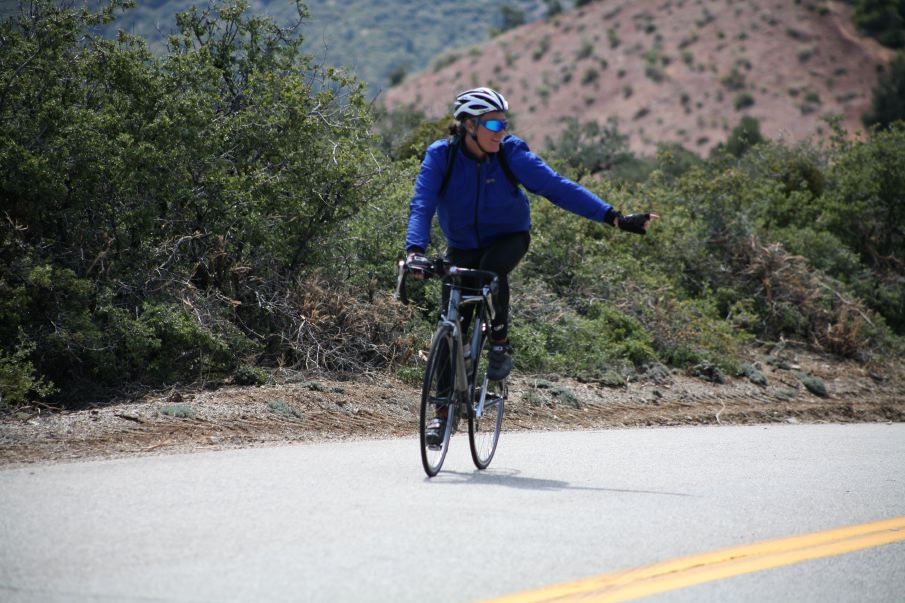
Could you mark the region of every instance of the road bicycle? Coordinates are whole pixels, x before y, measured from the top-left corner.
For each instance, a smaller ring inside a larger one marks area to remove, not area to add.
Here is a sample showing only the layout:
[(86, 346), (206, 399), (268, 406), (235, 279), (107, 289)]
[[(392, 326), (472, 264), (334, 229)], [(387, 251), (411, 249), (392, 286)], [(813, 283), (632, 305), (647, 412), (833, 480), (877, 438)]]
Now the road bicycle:
[[(448, 452), (450, 440), (462, 418), (467, 419), (472, 460), (479, 470), (487, 469), (494, 455), (498, 443), (508, 391), (506, 380), (494, 381), (487, 377), (490, 326), (494, 315), (493, 298), (498, 288), (498, 275), (492, 272), (455, 266), (437, 258), (428, 267), (420, 268), (425, 275), (443, 278), (443, 286), (449, 290), (448, 304), (440, 319), (432, 339), (423, 381), (420, 409), (420, 442), (422, 465), (428, 477), (434, 477), (440, 470)], [(440, 445), (427, 445), (426, 429), (438, 411), (442, 414), (445, 406), (447, 419)], [(404, 261), (400, 261), (396, 298), (407, 304), (406, 277), (413, 271)]]

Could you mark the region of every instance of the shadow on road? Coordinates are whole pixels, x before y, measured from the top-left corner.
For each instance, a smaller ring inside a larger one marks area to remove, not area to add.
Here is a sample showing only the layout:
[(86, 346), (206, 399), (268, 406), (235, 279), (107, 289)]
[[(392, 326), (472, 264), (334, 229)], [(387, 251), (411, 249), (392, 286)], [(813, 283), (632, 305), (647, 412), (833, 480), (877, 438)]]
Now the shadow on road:
[(567, 481), (535, 478), (520, 475), (520, 471), (513, 469), (490, 469), (483, 471), (464, 472), (448, 471), (441, 472), (437, 477), (424, 480), (437, 484), (463, 484), (501, 486), (514, 488), (546, 491), (579, 490), (639, 494), (648, 494), (685, 497), (694, 496), (690, 494), (664, 491), (610, 488), (572, 485)]

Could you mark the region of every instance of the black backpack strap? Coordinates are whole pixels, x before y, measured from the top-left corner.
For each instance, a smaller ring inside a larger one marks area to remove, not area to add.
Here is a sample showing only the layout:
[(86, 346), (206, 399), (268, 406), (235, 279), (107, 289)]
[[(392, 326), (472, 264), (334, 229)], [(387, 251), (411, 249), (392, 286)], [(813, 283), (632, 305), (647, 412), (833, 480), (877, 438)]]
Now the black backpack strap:
[(517, 189), (520, 184), (518, 180), (512, 172), (505, 155), (503, 146), (501, 144), (497, 157), (503, 171), (512, 186)]
[(449, 182), (457, 153), (461, 143), (461, 133), (450, 139), (448, 147), (448, 156), (446, 170), (443, 177), (439, 191), (439, 195), (442, 196)]

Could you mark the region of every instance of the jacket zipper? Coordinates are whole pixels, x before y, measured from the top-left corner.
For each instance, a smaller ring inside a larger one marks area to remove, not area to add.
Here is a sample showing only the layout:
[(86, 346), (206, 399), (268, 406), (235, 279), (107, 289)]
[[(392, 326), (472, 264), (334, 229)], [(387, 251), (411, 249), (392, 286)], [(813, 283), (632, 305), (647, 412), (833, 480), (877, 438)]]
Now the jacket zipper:
[(477, 163), (477, 167), (476, 196), (474, 214), (474, 225), (477, 243), (477, 247), (481, 248), (480, 232), (478, 222), (480, 198), (481, 198), (481, 163)]

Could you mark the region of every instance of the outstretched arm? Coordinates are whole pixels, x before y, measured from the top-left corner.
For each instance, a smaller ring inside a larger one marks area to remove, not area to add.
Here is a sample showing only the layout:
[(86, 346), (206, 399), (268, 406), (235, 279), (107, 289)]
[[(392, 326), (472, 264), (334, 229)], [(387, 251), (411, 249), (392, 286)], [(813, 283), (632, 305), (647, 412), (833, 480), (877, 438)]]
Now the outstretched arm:
[(513, 136), (507, 139), (505, 153), (514, 175), (530, 192), (544, 196), (556, 205), (589, 219), (609, 224), (623, 230), (639, 234), (645, 234), (652, 219), (658, 219), (660, 215), (653, 213), (635, 214), (624, 216), (617, 210), (586, 188), (560, 175), (551, 168), (538, 156), (532, 152), (524, 141)]

